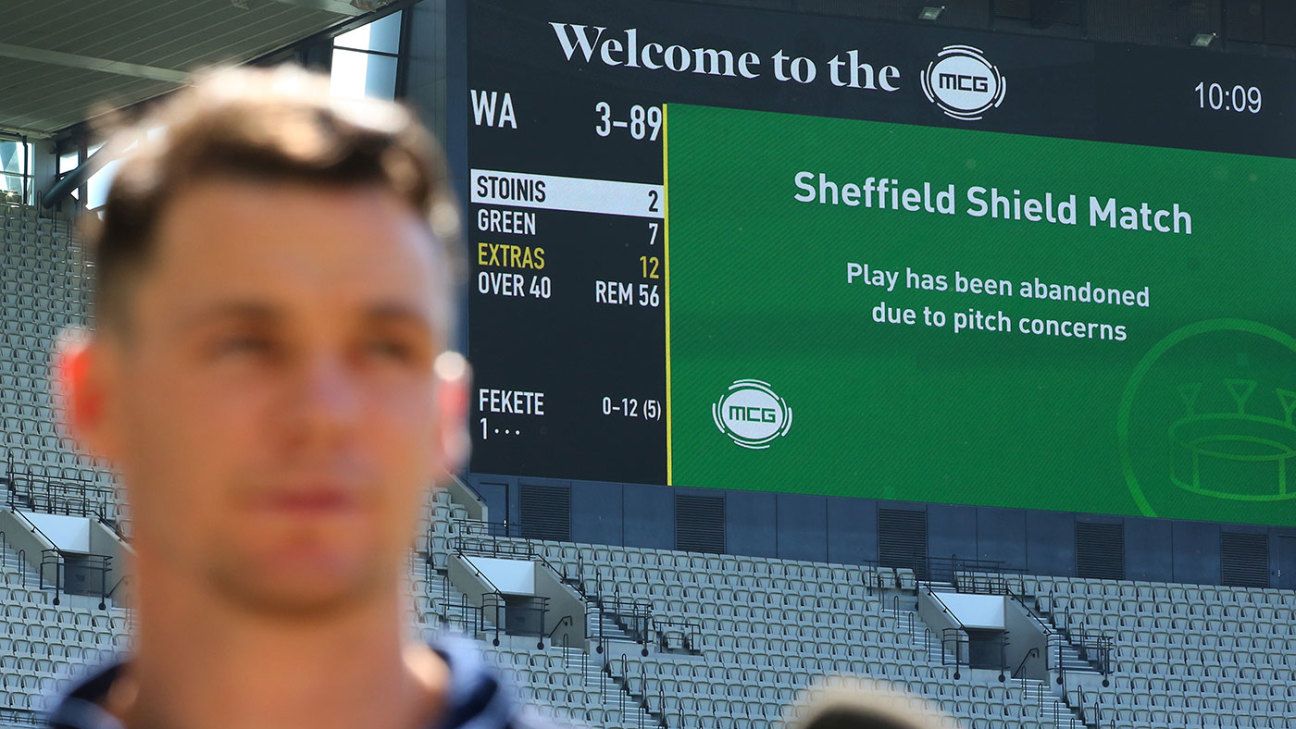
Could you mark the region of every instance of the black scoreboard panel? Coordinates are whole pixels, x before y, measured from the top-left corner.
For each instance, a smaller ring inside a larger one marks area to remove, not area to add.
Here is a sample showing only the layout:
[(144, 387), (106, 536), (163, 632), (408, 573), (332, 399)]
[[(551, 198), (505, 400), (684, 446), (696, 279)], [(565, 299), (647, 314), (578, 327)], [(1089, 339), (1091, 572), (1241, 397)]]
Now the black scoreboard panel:
[[(667, 483), (666, 323), (662, 105), (671, 102), (1254, 154), (1296, 157), (1294, 63), (1188, 49), (1152, 48), (658, 0), (474, 0), (461, 6), (466, 18), (467, 169), (455, 170), (467, 182), (470, 273), (468, 352), (474, 367), (472, 472), (655, 484)], [(974, 45), (1009, 78), (1005, 102), (973, 121), (950, 117), (923, 90), (919, 76), (945, 48)]]

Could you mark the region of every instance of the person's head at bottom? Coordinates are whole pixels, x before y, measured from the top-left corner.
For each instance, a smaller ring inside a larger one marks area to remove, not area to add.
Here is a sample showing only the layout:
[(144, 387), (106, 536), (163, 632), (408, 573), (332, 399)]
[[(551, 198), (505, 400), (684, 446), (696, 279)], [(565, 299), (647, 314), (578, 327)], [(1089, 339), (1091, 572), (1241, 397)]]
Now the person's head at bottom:
[(821, 681), (803, 694), (795, 710), (796, 718), (788, 722), (791, 729), (942, 729), (956, 726), (953, 721), (923, 700), (895, 690), (884, 684), (856, 678), (833, 677)]
[(457, 217), (438, 146), (405, 108), (386, 102), (330, 101), (327, 80), (296, 69), (215, 71), (173, 97), (108, 147), (125, 150), (99, 221), (85, 233), (94, 258), (94, 330), (60, 343), (59, 370), (68, 426), (85, 450), (109, 463), (121, 478), (131, 510), (133, 646), (130, 657), (54, 712), (54, 723), (96, 729), (114, 718), (129, 727), (377, 727), (395, 729), (437, 726), (456, 712), (454, 689), (466, 667), (417, 639), (407, 594), (409, 554), (426, 491), (466, 458), (467, 363), (445, 347), (454, 319)]

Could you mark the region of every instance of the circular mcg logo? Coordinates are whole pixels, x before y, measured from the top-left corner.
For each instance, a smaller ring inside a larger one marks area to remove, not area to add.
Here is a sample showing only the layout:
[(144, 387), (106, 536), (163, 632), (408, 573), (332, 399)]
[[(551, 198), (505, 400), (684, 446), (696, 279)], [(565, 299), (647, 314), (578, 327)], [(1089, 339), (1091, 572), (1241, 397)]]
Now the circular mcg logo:
[(1296, 370), (1296, 338), (1260, 322), (1237, 319), (1216, 319), (1187, 324), (1156, 343), (1136, 365), (1126, 385), (1117, 414), (1118, 448), (1125, 480), (1136, 505), (1147, 516), (1223, 521), (1237, 523), (1281, 523), (1296, 512), (1296, 389), (1292, 389), (1292, 372)]
[(751, 379), (741, 379), (733, 382), (725, 393), (712, 406), (713, 420), (718, 429), (740, 446), (751, 449), (766, 449), (772, 441), (788, 432), (792, 421), (792, 411), (783, 398), (776, 394), (767, 382)]
[(945, 47), (920, 75), (922, 88), (928, 100), (935, 104), (948, 116), (962, 120), (979, 120), (987, 110), (997, 107), (1002, 103), (1006, 89), (1006, 80), (999, 71), (977, 48), (963, 45), (953, 45)]

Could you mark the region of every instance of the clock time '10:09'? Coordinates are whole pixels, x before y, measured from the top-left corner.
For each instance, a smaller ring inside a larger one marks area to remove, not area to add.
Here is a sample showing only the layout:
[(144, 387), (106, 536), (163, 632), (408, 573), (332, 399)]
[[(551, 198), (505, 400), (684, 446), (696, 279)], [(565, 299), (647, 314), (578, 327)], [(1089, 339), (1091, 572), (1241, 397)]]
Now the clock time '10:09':
[(1199, 108), (1217, 111), (1230, 111), (1244, 113), (1259, 114), (1263, 105), (1262, 91), (1257, 87), (1237, 85), (1230, 87), (1217, 83), (1199, 82), (1194, 90), (1198, 93)]

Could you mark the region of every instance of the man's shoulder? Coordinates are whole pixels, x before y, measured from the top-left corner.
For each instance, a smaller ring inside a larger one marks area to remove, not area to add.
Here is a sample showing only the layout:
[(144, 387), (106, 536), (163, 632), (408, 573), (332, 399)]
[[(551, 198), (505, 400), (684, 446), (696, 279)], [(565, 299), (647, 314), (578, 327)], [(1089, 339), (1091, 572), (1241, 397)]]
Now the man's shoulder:
[(515, 689), (504, 681), (497, 667), (488, 661), (478, 644), (461, 636), (443, 633), (429, 643), (446, 662), (450, 670), (449, 709), (440, 726), (433, 729), (557, 729), (557, 725), (539, 716), (532, 708), (520, 703)]
[[(520, 701), (516, 690), (505, 682), (497, 668), (487, 660), (478, 644), (459, 636), (444, 633), (429, 641), (430, 646), (448, 663), (450, 677), (446, 711), (441, 720), (426, 729), (558, 729), (557, 725), (543, 717)], [(74, 683), (52, 703), (47, 721), (50, 729), (123, 729), (119, 721), (100, 706), (114, 680), (123, 670), (126, 658), (120, 657), (92, 670)]]

